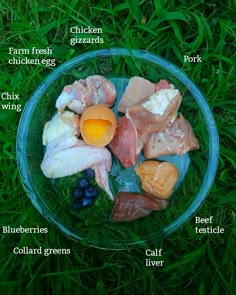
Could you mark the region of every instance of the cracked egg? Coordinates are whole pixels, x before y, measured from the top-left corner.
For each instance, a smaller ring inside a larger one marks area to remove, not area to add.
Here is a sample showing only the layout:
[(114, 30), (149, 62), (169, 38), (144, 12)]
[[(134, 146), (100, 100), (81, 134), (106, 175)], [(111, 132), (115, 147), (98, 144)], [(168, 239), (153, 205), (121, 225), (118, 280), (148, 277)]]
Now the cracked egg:
[(99, 105), (94, 105), (87, 108), (83, 113), (81, 117), (80, 124), (81, 135), (86, 143), (98, 147), (103, 147), (109, 143), (113, 138), (115, 134), (117, 125), (117, 120), (114, 114), (111, 109), (101, 104), (97, 104)]

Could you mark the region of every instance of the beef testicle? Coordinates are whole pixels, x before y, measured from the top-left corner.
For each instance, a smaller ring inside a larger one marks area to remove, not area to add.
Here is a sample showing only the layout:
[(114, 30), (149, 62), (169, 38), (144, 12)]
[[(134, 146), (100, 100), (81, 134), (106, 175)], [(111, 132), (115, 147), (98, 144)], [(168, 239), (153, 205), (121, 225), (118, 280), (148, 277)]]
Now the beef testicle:
[(147, 195), (138, 194), (126, 192), (119, 192), (115, 198), (114, 205), (112, 213), (112, 219), (114, 222), (118, 222), (131, 221), (145, 216), (149, 214), (153, 211), (158, 211), (162, 210), (166, 208), (168, 204), (165, 200), (160, 200)]
[(138, 164), (135, 168), (135, 172), (140, 178), (142, 185), (143, 190), (151, 195), (161, 199), (167, 199), (173, 192), (176, 183), (178, 179), (178, 171), (175, 165), (167, 162), (161, 162), (153, 160), (151, 161), (144, 161)]

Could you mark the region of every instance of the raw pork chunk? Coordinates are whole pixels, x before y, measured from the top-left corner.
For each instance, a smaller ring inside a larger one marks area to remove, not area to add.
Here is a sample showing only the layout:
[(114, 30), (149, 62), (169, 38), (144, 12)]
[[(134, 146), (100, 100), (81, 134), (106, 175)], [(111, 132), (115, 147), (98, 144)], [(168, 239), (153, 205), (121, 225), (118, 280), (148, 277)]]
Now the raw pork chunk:
[(131, 78), (125, 91), (118, 106), (118, 111), (125, 113), (126, 112), (128, 108), (136, 106), (140, 104), (150, 97), (153, 94), (157, 91), (161, 89), (169, 89), (173, 87), (167, 80), (161, 80), (157, 83), (152, 83), (148, 80), (145, 79), (141, 77), (136, 76)]
[(174, 89), (175, 87), (166, 80), (160, 80), (159, 82), (155, 84), (155, 92), (156, 92), (161, 89), (170, 89), (170, 88)]
[(181, 113), (180, 116), (175, 120), (173, 124), (168, 127), (164, 132), (160, 133), (153, 133), (148, 140), (144, 146), (144, 154), (146, 158), (153, 158), (164, 155), (175, 154), (181, 155), (191, 150), (199, 149), (199, 144), (197, 139), (195, 136), (191, 126), (189, 122), (184, 118)]
[(155, 92), (155, 84), (141, 77), (139, 77), (135, 76), (130, 79), (127, 87), (119, 103), (118, 107), (118, 111), (121, 112), (125, 113), (126, 112), (128, 108), (135, 106), (141, 103)]
[(149, 99), (142, 103), (127, 110), (127, 116), (131, 118), (135, 125), (136, 129), (147, 133), (160, 132), (164, 131), (169, 124), (169, 123), (174, 121), (176, 117), (177, 111), (181, 102), (182, 98), (178, 89), (161, 89), (152, 95)]

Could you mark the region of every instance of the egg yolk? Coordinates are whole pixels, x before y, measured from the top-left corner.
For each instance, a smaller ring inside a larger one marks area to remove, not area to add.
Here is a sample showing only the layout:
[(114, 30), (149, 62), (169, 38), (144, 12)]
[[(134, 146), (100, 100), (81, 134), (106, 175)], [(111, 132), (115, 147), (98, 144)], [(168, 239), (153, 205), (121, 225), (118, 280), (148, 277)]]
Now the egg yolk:
[(110, 135), (110, 133), (112, 130), (112, 123), (106, 120), (97, 119), (93, 119), (91, 120), (86, 120), (83, 125), (83, 132), (86, 136), (95, 140), (103, 139)]

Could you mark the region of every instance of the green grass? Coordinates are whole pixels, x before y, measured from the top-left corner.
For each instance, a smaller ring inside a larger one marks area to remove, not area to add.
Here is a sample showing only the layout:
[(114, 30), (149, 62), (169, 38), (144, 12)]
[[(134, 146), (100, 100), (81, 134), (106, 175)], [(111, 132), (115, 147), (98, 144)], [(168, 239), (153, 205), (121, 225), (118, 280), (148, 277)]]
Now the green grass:
[[(235, 216), (236, 198), (235, 172), (236, 164), (235, 150), (236, 136), (235, 102), (236, 80), (235, 70), (236, 60), (236, 1), (219, 1), (215, 3), (198, 1), (136, 1), (128, 0), (123, 2), (102, 0), (98, 1), (73, 0), (65, 1), (23, 1), (3, 0), (0, 4), (1, 77), (0, 82), (0, 91), (20, 93), (20, 102), (23, 106), (37, 87), (53, 69), (43, 66), (22, 65), (10, 66), (8, 62), (8, 47), (31, 48), (35, 46), (39, 48), (51, 47), (58, 66), (72, 57), (84, 52), (98, 48), (121, 47), (132, 49), (144, 49), (168, 59), (183, 69), (201, 90), (206, 97), (216, 119), (220, 137), (220, 152), (219, 167), (215, 182), (206, 200), (196, 215), (203, 217), (214, 216), (214, 224), (224, 228), (226, 232), (222, 235), (196, 235), (194, 230), (195, 222), (194, 217), (179, 230), (163, 241), (154, 241), (129, 251), (115, 251), (94, 249), (65, 237), (35, 210), (23, 189), (17, 168), (15, 145), (17, 128), (21, 114), (13, 111), (0, 112), (1, 169), (0, 203), (1, 209), (0, 225), (31, 227), (48, 227), (49, 234), (0, 234), (0, 288), (1, 294), (69, 294), (73, 292), (77, 294), (198, 294), (235, 294), (235, 244), (236, 225)], [(104, 44), (83, 44), (71, 46), (69, 28), (74, 25), (101, 27), (103, 31)], [(22, 246), (62, 249), (71, 249), (71, 255), (53, 255), (46, 257), (40, 255), (28, 256), (17, 256), (12, 254), (12, 248)], [(163, 248), (164, 268), (145, 267), (145, 250), (147, 249)], [(202, 56), (202, 63), (195, 64), (183, 63), (183, 54)]]

